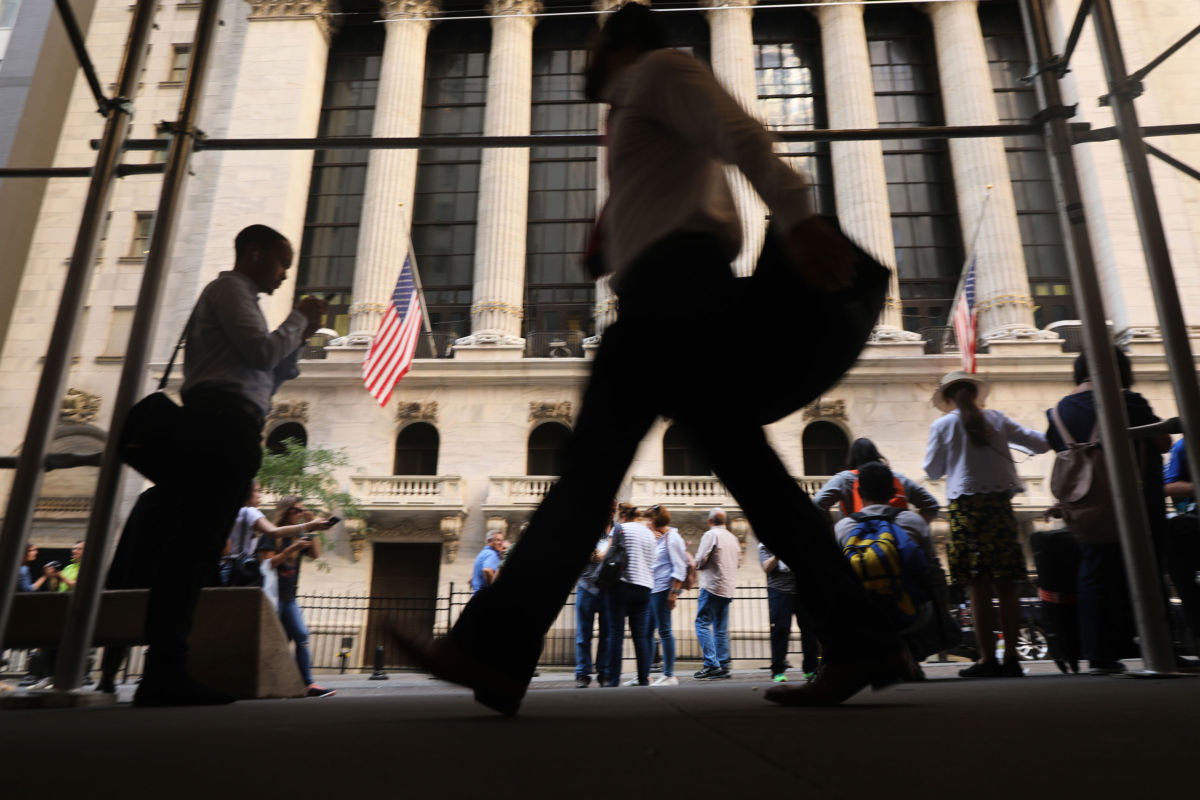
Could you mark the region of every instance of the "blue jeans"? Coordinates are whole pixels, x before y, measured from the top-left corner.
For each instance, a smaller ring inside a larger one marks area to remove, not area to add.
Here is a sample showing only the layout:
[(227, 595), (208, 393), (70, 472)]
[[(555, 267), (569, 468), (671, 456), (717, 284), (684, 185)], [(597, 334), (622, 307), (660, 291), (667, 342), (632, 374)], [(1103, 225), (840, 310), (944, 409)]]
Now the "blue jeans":
[(802, 671), (806, 673), (815, 672), (819, 665), (820, 646), (814, 631), (814, 627), (804, 607), (796, 602), (794, 595), (790, 592), (768, 587), (768, 596), (770, 627), (771, 665), (772, 674), (784, 673), (790, 636), (791, 620), (794, 615), (801, 632), (801, 644), (803, 656)]
[(295, 642), (296, 648), (295, 656), (303, 680), (306, 686), (311, 685), (313, 681), (309, 648), (309, 632), (304, 622), (301, 610), (295, 600), (280, 602), (279, 612), (282, 625), (289, 641)]
[(701, 590), (699, 596), (698, 608), (695, 624), (696, 635), (701, 647), (704, 667), (719, 668), (728, 665), (731, 659), (730, 654), (728, 631), (728, 622), (729, 608), (732, 598), (726, 598)]
[[(595, 596), (580, 586), (576, 593), (576, 667), (575, 674), (577, 678), (589, 676), (594, 670), (602, 683), (607, 679), (609, 624), (606, 591), (602, 590)], [(598, 616), (598, 641), (594, 666), (591, 653), (593, 626)]]
[(625, 624), (628, 619), (636, 657), (637, 680), (643, 685), (648, 684), (651, 655), (649, 631), (650, 619), (649, 603), (650, 593), (648, 588), (631, 584), (621, 580), (608, 589), (609, 613), (608, 686), (618, 686), (621, 671)]
[(675, 652), (675, 642), (672, 630), (671, 610), (668, 605), (669, 590), (651, 593), (650, 600), (651, 622), (649, 636), (651, 643), (656, 630), (662, 643), (663, 677), (670, 677), (674, 675)]

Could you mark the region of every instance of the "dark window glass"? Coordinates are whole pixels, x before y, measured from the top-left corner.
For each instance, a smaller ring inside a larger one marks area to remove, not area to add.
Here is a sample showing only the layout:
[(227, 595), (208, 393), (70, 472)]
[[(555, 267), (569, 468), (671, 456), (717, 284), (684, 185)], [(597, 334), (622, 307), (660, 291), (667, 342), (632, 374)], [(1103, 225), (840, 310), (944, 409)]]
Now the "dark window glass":
[(807, 426), (802, 435), (803, 458), (805, 475), (814, 476), (829, 476), (835, 474), (841, 470), (849, 444), (848, 438), (843, 430), (833, 423), (818, 421)]
[(678, 425), (671, 425), (664, 434), (662, 446), (663, 466), (663, 476), (698, 475), (702, 476), (711, 475), (712, 471), (704, 454), (692, 445)]
[[(1057, 213), (1050, 168), (1042, 136), (1036, 135), (1005, 137), (1004, 142), (1024, 250), (1026, 269), (1033, 295), (1035, 323), (1039, 328), (1056, 321), (1078, 318), (1068, 274), (1067, 254)], [(1038, 110), (1035, 88), (1021, 80), (1029, 73), (1030, 65), (1018, 7), (1015, 2), (994, 2), (980, 7), (979, 14), (987, 52), (999, 119), (1001, 123), (1029, 122)]]
[(565, 448), (571, 432), (565, 425), (553, 422), (546, 422), (537, 427), (529, 434), (527, 456), (527, 475), (541, 475), (556, 476), (562, 474), (565, 463)]
[[(433, 330), (460, 336), (469, 334), (481, 150), (476, 147), (442, 147), (419, 150), (411, 236)], [(421, 131), (422, 135), (482, 135), (491, 29), (486, 20), (446, 22), (431, 29), (427, 51)]]
[(706, 65), (711, 65), (710, 46), (711, 33), (709, 25), (703, 14), (696, 12), (672, 12), (661, 15), (661, 20), (666, 30), (668, 46), (691, 54)]
[(431, 423), (419, 422), (406, 426), (398, 435), (396, 440), (393, 475), (437, 475), (438, 454), (440, 437), (436, 429)]
[[(369, 150), (320, 151), (315, 152), (297, 274), (297, 294), (316, 293), (329, 299), (330, 307), (324, 325), (345, 335), (349, 328), (349, 315), (362, 203)], [(384, 36), (383, 27), (360, 15), (349, 16), (335, 36), (329, 55), (318, 136), (371, 136)]]
[(307, 435), (306, 430), (302, 424), (295, 422), (286, 422), (273, 429), (267, 438), (266, 449), (273, 454), (280, 455), (286, 452), (284, 444), (289, 439), (293, 440), (302, 447), (307, 447)]
[[(524, 311), (526, 333), (576, 331), (589, 336), (593, 330), (593, 285), (580, 263), (595, 214), (596, 176), (596, 147), (531, 147)], [(595, 29), (595, 19), (586, 16), (542, 20), (535, 30), (533, 48), (531, 133), (595, 133), (598, 129), (598, 106), (582, 98), (583, 72), (587, 62), (587, 38)]]
[[(913, 331), (946, 324), (946, 315), (962, 269), (964, 255), (946, 141), (907, 139), (882, 141), (899, 277), (904, 328)], [(943, 126), (931, 27), (925, 15), (915, 9), (892, 6), (865, 9), (865, 22), (880, 127)], [(809, 474), (827, 474), (806, 467)]]
[[(824, 80), (821, 70), (820, 32), (813, 16), (793, 10), (759, 8), (754, 12), (753, 27), (758, 104), (768, 126), (777, 131), (822, 129), (828, 127), (824, 93)], [(799, 170), (807, 172), (814, 180), (817, 208), (821, 213), (834, 214), (834, 190), (828, 142), (814, 143), (789, 143), (781, 146), (780, 151), (793, 154), (785, 159)]]

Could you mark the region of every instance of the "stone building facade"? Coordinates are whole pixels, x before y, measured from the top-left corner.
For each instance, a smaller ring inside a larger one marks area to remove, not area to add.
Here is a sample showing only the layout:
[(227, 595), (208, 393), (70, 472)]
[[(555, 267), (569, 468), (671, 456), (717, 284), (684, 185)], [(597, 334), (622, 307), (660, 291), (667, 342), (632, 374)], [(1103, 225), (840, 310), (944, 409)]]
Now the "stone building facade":
[[(368, 512), (365, 530), (334, 529), (327, 571), (305, 573), (306, 591), (440, 593), (464, 584), (488, 527), (503, 526), (514, 537), (553, 478), (596, 342), (616, 312), (607, 285), (588, 281), (577, 263), (589, 225), (605, 194), (604, 154), (591, 145), (524, 148), (437, 147), (418, 150), (198, 152), (179, 218), (151, 373), (159, 373), (201, 287), (232, 262), (233, 235), (250, 221), (273, 225), (297, 244), (298, 263), (281, 289), (262, 302), (269, 321), (278, 323), (301, 292), (330, 297), (329, 330), (309, 344), (300, 377), (281, 390), (266, 431), (268, 446), (294, 434), (312, 445), (344, 450), (351, 465), (338, 476)], [(940, 376), (960, 364), (946, 325), (956, 284), (969, 253), (978, 268), (980, 371), (993, 385), (990, 403), (1026, 425), (1045, 428), (1044, 409), (1067, 391), (1078, 344), (1074, 301), (1043, 142), (1036, 136), (1001, 139), (905, 140), (780, 145), (795, 163), (813, 173), (819, 206), (881, 260), (898, 266), (886, 309), (860, 363), (819, 402), (770, 427), (769, 436), (795, 477), (813, 489), (839, 467), (848, 441), (869, 436), (902, 474), (919, 479), (928, 426), (938, 415), (928, 400)], [(225, 0), (200, 126), (208, 137), (427, 136), (599, 132), (604, 112), (579, 96), (586, 43), (597, 15), (555, 16), (555, 0), (340, 0)], [(789, 5), (707, 2), (664, 16), (673, 44), (695, 53), (751, 112), (778, 130), (988, 124), (1026, 120), (1037, 110), (1017, 5), (1009, 0)], [(102, 447), (160, 184), (155, 176), (131, 176), (114, 190), (54, 450)], [(1176, 413), (1134, 214), (1116, 143), (1077, 145), (1090, 232), (1114, 337), (1130, 351), (1141, 389), (1162, 417)], [(20, 275), (0, 364), (0, 449), (18, 451), (84, 197), (83, 181), (50, 181), (26, 257), (12, 267)], [(752, 547), (753, 532), (700, 458), (661, 420), (647, 436), (625, 481), (623, 497), (670, 507), (693, 548), (712, 505), (729, 508), (735, 531)], [(410, 246), (424, 285), (433, 332), (387, 406), (380, 408), (361, 386), (359, 367)], [(152, 139), (157, 121), (174, 117), (199, 3), (162, 0), (132, 134)], [(1186, 314), (1200, 301), (1200, 184), (1160, 163), (1152, 167)], [(1140, 67), (1200, 20), (1200, 0), (1116, 3), (1127, 61)], [(1138, 108), (1144, 125), (1191, 121), (1200, 48), (1195, 42), (1149, 76)], [(94, 469), (50, 474), (41, 495), (34, 537), (47, 544), (74, 541), (85, 523)], [(1097, 49), (1087, 27), (1064, 87), (1080, 122), (1111, 126)], [(103, 82), (114, 80), (130, 16), (129, 0), (98, 0), (86, 37)], [(77, 77), (53, 163), (88, 165), (99, 127), (84, 80)], [(765, 234), (765, 208), (744, 179), (732, 176), (747, 243), (734, 268), (747, 273)], [(1048, 503), (1049, 456), (1017, 460), (1030, 489), (1015, 501), (1028, 531)], [(681, 331), (673, 341), (646, 342), (645, 367), (683, 347), (703, 347), (703, 331)], [(1187, 163), (1200, 164), (1200, 141), (1170, 136), (1159, 145)], [(1048, 2), (1060, 49), (1077, 4)], [(779, 369), (801, 369), (814, 342), (795, 342), (795, 359)], [(738, 364), (717, 369), (726, 388), (738, 391)], [(751, 551), (743, 582), (762, 582)], [(126, 509), (141, 486), (132, 474), (126, 481)], [(696, 392), (712, 382), (697, 374)]]

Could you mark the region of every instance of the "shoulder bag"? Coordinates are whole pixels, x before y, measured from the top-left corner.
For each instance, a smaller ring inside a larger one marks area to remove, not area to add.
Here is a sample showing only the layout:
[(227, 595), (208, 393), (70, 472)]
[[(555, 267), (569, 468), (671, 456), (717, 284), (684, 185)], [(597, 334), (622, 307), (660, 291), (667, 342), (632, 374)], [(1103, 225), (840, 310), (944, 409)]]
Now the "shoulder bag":
[(182, 408), (167, 395), (165, 390), (174, 364), (180, 350), (184, 344), (193, 317), (189, 317), (156, 390), (132, 406), (127, 415), (119, 433), (118, 448), (121, 460), (157, 485), (169, 472), (175, 461), (176, 453), (172, 443), (174, 434), (183, 423)]

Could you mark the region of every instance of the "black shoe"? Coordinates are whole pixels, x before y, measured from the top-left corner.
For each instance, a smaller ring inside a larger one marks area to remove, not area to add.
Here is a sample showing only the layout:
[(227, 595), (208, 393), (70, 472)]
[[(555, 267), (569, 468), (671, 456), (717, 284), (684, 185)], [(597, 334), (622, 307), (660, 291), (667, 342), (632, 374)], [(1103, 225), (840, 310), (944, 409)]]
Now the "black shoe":
[(213, 705), (229, 704), (238, 700), (234, 695), (209, 687), (187, 676), (168, 679), (146, 679), (141, 682), (134, 696), (133, 703), (134, 707), (160, 707)]
[(1024, 677), (1025, 673), (1020, 658), (1014, 658), (1012, 659), (1005, 659), (1001, 668), (1003, 677)]
[(966, 678), (1004, 677), (1004, 668), (1001, 664), (993, 659), (989, 660), (978, 662), (969, 667), (959, 670), (959, 676)]
[(718, 667), (705, 666), (693, 674), (694, 679), (701, 680), (705, 680), (713, 678), (718, 673), (722, 670)]
[(575, 688), (588, 688), (591, 680), (590, 676), (585, 675), (575, 678)]
[(473, 689), (476, 701), (506, 716), (515, 716), (526, 691), (527, 681), (522, 682), (474, 659), (452, 639), (445, 637), (435, 639), (412, 637), (395, 630), (390, 630), (393, 639), (403, 652), (421, 668), (431, 673), (434, 677)]
[(100, 693), (111, 694), (116, 694), (116, 688), (113, 681), (102, 678), (96, 685), (96, 691)]
[(728, 679), (732, 677), (731, 671), (725, 667), (721, 667), (711, 674), (708, 679), (713, 680), (724, 679)]

